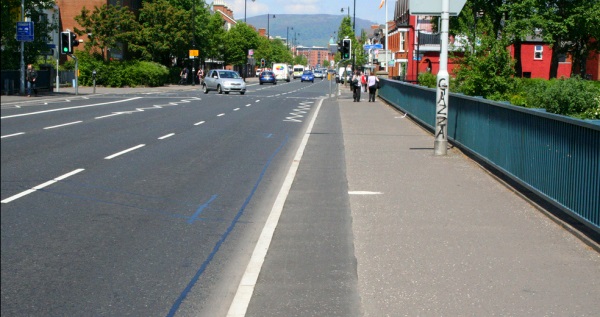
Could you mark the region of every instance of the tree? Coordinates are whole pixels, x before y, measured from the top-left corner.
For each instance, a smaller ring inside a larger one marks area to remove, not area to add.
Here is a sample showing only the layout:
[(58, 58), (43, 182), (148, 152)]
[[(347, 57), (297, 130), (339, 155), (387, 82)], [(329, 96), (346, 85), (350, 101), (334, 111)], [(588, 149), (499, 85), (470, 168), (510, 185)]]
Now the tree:
[(574, 9), (573, 26), (569, 33), (569, 51), (572, 57), (572, 75), (578, 75), (585, 79), (586, 72), (586, 65), (587, 59), (591, 52), (600, 50), (600, 1), (582, 1), (584, 4)]
[[(337, 42), (341, 43), (343, 39), (347, 37), (355, 41), (355, 35), (352, 26), (351, 20), (348, 16), (344, 16), (340, 24), (340, 26), (337, 33), (338, 37)], [(339, 53), (336, 53), (334, 59), (336, 63), (340, 61), (341, 57)]]
[(239, 66), (246, 65), (248, 52), (251, 49), (256, 49), (259, 44), (258, 40), (259, 36), (256, 31), (245, 23), (238, 23), (230, 30), (226, 34), (224, 38), (224, 53), (223, 59), (226, 65), (230, 64)]
[(225, 40), (226, 31), (223, 27), (224, 22), (220, 14), (211, 14), (207, 24), (203, 27), (208, 35), (205, 39), (200, 41), (201, 58), (204, 62), (205, 59), (222, 60), (224, 55), (225, 51), (223, 44)]
[(98, 48), (102, 57), (107, 60), (108, 55), (106, 50), (117, 49), (124, 43), (133, 42), (136, 38), (139, 26), (134, 14), (126, 7), (119, 5), (108, 5), (104, 4), (100, 8), (96, 7), (92, 13), (84, 6), (80, 14), (74, 18), (83, 28), (83, 30), (76, 28), (74, 30), (78, 35), (91, 34), (90, 41), (85, 44), (88, 51)]
[(136, 35), (135, 46), (130, 48), (139, 54), (142, 58), (160, 63), (166, 66), (171, 66), (171, 61), (172, 57), (180, 57), (184, 56), (188, 49), (191, 33), (187, 31), (189, 22), (190, 14), (184, 10), (171, 5), (168, 0), (157, 0), (153, 2), (144, 2), (142, 8), (139, 13), (139, 23), (141, 27), (140, 32)]

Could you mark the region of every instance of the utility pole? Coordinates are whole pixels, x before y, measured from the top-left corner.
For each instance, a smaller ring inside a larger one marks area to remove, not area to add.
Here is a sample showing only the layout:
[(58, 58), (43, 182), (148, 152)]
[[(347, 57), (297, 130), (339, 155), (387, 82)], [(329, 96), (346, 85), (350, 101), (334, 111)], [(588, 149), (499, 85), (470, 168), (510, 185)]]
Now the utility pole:
[(449, 78), (449, 74), (447, 69), (448, 59), (448, 44), (449, 22), (449, 0), (442, 0), (441, 25), (441, 41), (440, 64), (440, 68), (437, 75), (436, 102), (436, 120), (435, 131), (434, 154), (438, 156), (447, 155), (447, 148), (448, 144), (447, 133), (448, 111)]

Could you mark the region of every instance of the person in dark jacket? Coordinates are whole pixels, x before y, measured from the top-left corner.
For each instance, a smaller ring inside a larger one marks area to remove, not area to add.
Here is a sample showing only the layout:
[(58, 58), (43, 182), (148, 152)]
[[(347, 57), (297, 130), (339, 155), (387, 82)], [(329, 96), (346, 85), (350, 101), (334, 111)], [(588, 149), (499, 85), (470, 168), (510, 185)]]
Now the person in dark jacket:
[(32, 91), (37, 95), (37, 91), (35, 86), (36, 84), (37, 77), (37, 73), (32, 64), (28, 64), (26, 74), (27, 87), (28, 93), (28, 97), (31, 97)]

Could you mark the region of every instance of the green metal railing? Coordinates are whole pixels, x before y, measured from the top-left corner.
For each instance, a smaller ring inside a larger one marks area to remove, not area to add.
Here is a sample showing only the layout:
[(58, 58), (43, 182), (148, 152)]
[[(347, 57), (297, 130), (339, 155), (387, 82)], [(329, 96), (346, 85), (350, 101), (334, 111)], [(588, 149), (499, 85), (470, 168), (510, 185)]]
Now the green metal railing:
[[(498, 102), (451, 93), (449, 101), (448, 128), (449, 140), (457, 146), (479, 157), (519, 183), (536, 193), (594, 230), (600, 233), (600, 125), (591, 122)], [(382, 80), (382, 85), (378, 95), (399, 109), (408, 113), (411, 117), (433, 131), (435, 124), (435, 98), (436, 90), (392, 80)]]

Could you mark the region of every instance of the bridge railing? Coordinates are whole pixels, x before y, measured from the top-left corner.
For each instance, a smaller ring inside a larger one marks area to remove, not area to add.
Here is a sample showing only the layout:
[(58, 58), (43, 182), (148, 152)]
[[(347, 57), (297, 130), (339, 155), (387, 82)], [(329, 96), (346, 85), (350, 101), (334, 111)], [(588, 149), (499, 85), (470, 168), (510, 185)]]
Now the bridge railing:
[[(548, 113), (542, 110), (519, 107), (504, 103), (451, 93), (449, 99), (448, 128), (448, 137), (451, 143), (476, 156), (562, 210), (566, 212), (597, 232), (600, 232), (600, 125), (594, 122)], [(393, 80), (383, 80), (378, 95), (394, 106), (403, 111), (432, 131), (435, 126), (435, 106), (436, 90)]]

